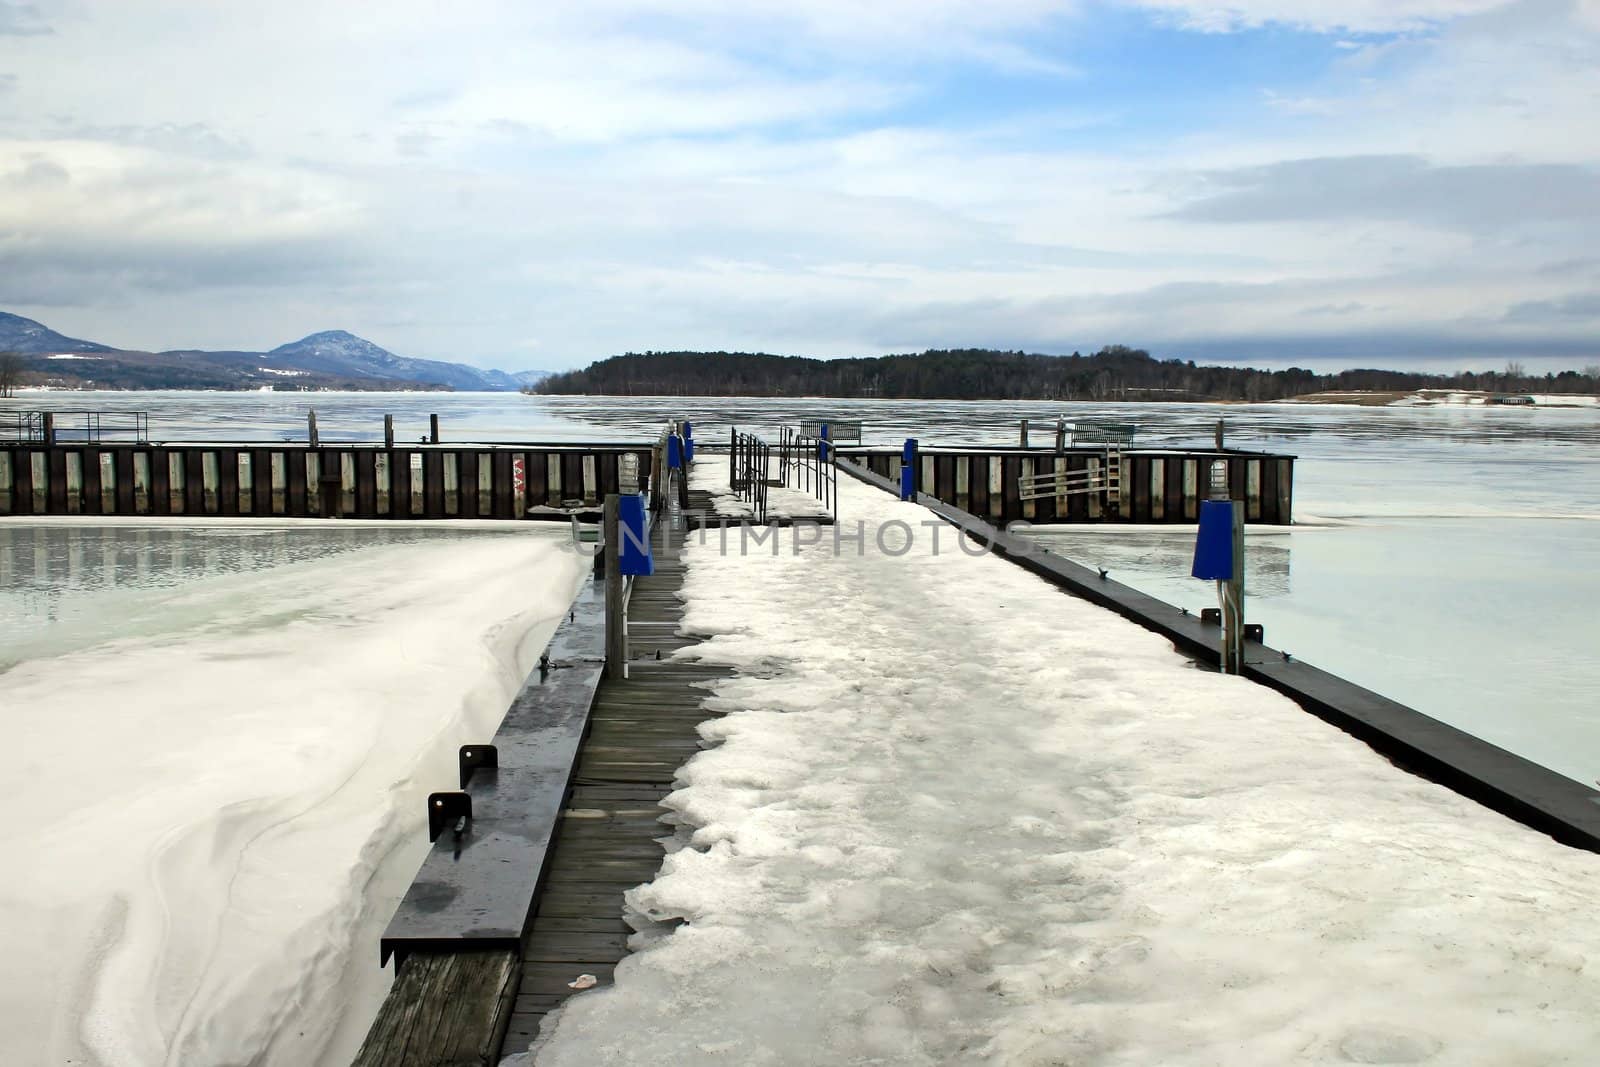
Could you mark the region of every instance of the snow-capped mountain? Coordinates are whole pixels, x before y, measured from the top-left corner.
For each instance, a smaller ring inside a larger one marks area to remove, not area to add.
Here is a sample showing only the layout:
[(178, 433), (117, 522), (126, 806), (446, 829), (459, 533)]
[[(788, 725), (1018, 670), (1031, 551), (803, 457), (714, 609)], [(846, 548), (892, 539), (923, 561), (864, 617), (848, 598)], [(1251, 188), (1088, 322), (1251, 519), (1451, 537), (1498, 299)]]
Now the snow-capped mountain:
[[(0, 352), (15, 352), (25, 357), (25, 378), (41, 383), (137, 389), (177, 388), (218, 389), (288, 388), (399, 389), (444, 389), (466, 391), (514, 391), (544, 378), (545, 372), (508, 373), (463, 364), (399, 356), (363, 338), (342, 330), (319, 332), (267, 352), (178, 350), (154, 353), (128, 350), (66, 337), (33, 320), (0, 311)], [(62, 359), (66, 355), (83, 355), (81, 359)]]
[(107, 352), (112, 350), (107, 346), (64, 336), (36, 321), (0, 311), (0, 352), (13, 352), (24, 355), (40, 355), (91, 352)]

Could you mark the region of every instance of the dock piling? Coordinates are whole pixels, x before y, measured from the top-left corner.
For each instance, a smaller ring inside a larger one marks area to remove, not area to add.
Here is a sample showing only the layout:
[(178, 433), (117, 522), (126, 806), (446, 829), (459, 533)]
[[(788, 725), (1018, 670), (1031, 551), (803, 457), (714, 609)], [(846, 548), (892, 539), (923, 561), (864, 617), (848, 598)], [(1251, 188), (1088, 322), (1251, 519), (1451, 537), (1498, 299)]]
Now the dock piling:
[(308, 409), (307, 415), (308, 427), (308, 442), (310, 447), (314, 449), (319, 447), (319, 440), (316, 416), (314, 409)]
[(605, 678), (620, 679), (627, 677), (627, 643), (625, 588), (625, 579), (622, 574), (621, 555), (620, 503), (618, 493), (606, 494), (603, 506), (602, 537), (605, 555), (604, 581), (605, 585)]
[(393, 449), (394, 445), (394, 417), (391, 413), (384, 416), (384, 436), (385, 448), (389, 449)]
[(1233, 564), (1231, 578), (1224, 584), (1222, 670), (1229, 674), (1242, 674), (1244, 665), (1243, 651), (1244, 629), (1245, 559), (1244, 527), (1245, 523), (1244, 502), (1236, 499), (1231, 501), (1232, 527), (1232, 550)]

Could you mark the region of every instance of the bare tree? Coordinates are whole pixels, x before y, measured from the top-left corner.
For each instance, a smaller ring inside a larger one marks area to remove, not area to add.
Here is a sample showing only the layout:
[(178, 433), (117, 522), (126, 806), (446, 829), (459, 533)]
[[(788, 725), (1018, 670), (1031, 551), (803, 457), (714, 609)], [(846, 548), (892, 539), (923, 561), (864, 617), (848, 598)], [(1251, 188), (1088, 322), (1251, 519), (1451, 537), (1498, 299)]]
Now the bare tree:
[(1600, 390), (1600, 364), (1595, 364), (1584, 367), (1583, 374), (1596, 383), (1597, 390)]
[(1505, 377), (1512, 379), (1520, 379), (1525, 377), (1525, 367), (1521, 362), (1515, 361), (1511, 361), (1506, 364), (1504, 373)]
[(20, 353), (9, 352), (0, 352), (0, 398), (9, 398), (14, 396), (16, 388), (20, 384), (23, 362)]

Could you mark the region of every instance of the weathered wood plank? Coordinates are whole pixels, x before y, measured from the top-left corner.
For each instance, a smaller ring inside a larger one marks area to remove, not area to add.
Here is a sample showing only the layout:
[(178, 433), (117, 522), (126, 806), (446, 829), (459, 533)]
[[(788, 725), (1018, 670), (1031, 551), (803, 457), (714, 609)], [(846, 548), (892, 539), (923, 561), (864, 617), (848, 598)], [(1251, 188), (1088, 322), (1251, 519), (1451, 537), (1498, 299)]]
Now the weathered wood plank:
[(352, 1067), (490, 1067), (497, 1063), (517, 995), (523, 970), (515, 950), (493, 950), (472, 952), (417, 953), (407, 957)]

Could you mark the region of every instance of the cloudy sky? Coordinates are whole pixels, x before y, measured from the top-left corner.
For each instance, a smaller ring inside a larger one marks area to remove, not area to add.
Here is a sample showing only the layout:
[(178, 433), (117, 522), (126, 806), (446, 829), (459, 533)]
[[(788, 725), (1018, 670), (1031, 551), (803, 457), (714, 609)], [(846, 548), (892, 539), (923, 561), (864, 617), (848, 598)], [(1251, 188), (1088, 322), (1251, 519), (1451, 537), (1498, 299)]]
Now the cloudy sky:
[(1497, 367), (1512, 357), (1540, 369), (1600, 363), (1600, 0), (584, 0), (386, 0), (381, 4), (299, 0), (0, 0), (0, 307), (74, 335), (129, 347), (270, 347), (319, 329), (346, 328), (400, 353), (510, 368), (564, 368), (628, 349), (723, 348), (839, 356), (971, 345), (1063, 352), (1125, 342), (1167, 356), (1263, 365)]

